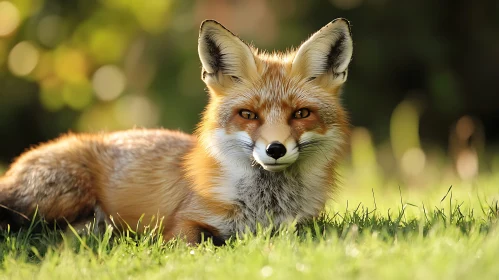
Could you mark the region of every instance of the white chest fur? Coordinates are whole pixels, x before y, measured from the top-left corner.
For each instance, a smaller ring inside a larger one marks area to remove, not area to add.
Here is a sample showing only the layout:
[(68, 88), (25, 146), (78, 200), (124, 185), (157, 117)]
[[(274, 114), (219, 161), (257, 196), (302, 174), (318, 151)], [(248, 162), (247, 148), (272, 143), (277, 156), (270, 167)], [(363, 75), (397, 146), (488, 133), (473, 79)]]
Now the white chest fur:
[(281, 172), (275, 173), (263, 170), (260, 166), (255, 166), (245, 172), (234, 172), (221, 181), (218, 189), (230, 190), (226, 194), (230, 193), (230, 197), (225, 195), (226, 200), (237, 207), (236, 215), (225, 218), (217, 218), (209, 222), (220, 230), (223, 236), (230, 236), (237, 232), (241, 233), (247, 230), (255, 231), (258, 224), (265, 226), (273, 225), (277, 227), (282, 224), (295, 221), (299, 222), (317, 215), (323, 209), (329, 195), (323, 191), (325, 182), (324, 175), (316, 172), (301, 173), (298, 165)]

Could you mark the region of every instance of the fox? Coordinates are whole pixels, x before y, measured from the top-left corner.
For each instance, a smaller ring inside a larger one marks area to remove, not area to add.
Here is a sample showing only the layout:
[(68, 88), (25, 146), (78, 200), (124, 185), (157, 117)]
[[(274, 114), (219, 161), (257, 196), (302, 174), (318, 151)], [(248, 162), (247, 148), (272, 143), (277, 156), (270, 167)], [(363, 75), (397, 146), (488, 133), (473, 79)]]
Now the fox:
[(352, 59), (353, 47), (350, 24), (345, 18), (338, 18), (325, 25), (296, 48), (283, 52), (269, 52), (260, 50), (244, 41), (215, 20), (204, 20), (199, 29), (198, 50), (201, 66), (201, 76), (210, 98), (193, 135), (174, 130), (136, 128), (123, 131), (93, 133), (70, 133), (30, 149), (19, 156), (0, 179), (0, 227), (23, 227), (30, 223), (30, 219), (35, 213), (46, 221), (73, 224), (95, 219), (99, 222), (119, 221), (116, 226), (126, 230), (126, 225), (140, 227), (141, 221), (160, 217), (162, 221), (161, 234), (167, 240), (182, 238), (190, 244), (198, 244), (207, 236), (220, 245), (237, 234), (256, 231), (259, 225), (275, 227), (288, 223), (302, 223), (320, 215), (329, 199), (335, 194), (338, 183), (337, 167), (345, 152), (350, 132), (350, 126), (347, 113), (341, 102), (341, 92), (347, 77), (349, 64)]

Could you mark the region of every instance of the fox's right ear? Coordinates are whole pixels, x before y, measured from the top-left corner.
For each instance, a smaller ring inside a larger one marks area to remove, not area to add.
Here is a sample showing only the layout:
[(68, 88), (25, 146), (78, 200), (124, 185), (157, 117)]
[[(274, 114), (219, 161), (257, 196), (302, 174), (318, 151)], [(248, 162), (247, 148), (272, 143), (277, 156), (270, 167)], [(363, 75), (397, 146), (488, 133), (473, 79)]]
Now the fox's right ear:
[(224, 78), (230, 78), (233, 80), (251, 80), (253, 76), (257, 73), (255, 58), (250, 47), (219, 23), (213, 20), (206, 20), (201, 24), (198, 42), (198, 51), (202, 66), (202, 78), (207, 85), (211, 85), (215, 82), (222, 85)]

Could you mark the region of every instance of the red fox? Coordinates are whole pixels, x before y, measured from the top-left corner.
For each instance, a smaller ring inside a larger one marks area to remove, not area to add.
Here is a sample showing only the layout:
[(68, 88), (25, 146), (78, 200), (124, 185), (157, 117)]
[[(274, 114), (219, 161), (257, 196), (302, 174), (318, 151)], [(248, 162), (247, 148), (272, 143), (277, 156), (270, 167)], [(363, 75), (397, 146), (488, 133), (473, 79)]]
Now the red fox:
[(69, 134), (25, 152), (10, 167), (0, 180), (0, 225), (22, 226), (36, 212), (47, 221), (76, 223), (97, 217), (122, 221), (132, 227), (138, 224), (141, 217), (146, 221), (153, 217), (163, 217), (162, 233), (166, 239), (180, 237), (191, 243), (199, 243), (202, 235), (209, 235), (219, 243), (238, 233), (255, 230), (257, 225), (274, 226), (294, 221), (301, 222), (316, 216), (324, 209), (326, 201), (332, 196), (336, 183), (335, 169), (345, 147), (349, 133), (347, 114), (340, 101), (341, 87), (346, 80), (353, 49), (349, 21), (340, 18), (329, 23), (294, 50), (283, 53), (267, 53), (248, 45), (216, 21), (208, 19), (201, 24), (198, 43), (198, 50), (202, 68), (201, 77), (209, 90), (209, 102), (194, 135), (162, 129), (135, 129), (121, 132), (94, 134)]

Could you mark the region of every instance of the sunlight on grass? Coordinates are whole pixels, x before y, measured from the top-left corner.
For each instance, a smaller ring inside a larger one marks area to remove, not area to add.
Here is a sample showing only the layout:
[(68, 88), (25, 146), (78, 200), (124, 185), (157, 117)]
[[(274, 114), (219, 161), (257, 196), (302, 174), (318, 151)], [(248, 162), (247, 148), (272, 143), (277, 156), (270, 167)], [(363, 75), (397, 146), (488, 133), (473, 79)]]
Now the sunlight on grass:
[(148, 227), (144, 233), (138, 235), (133, 232), (113, 233), (111, 226), (104, 231), (95, 231), (90, 227), (86, 235), (71, 228), (63, 232), (53, 230), (43, 224), (36, 231), (30, 230), (19, 232), (6, 231), (1, 233), (0, 255), (2, 266), (1, 278), (16, 279), (98, 278), (121, 279), (130, 277), (140, 279), (181, 278), (222, 279), (236, 277), (240, 279), (293, 279), (310, 276), (314, 279), (350, 278), (409, 279), (442, 279), (469, 278), (492, 279), (499, 274), (499, 268), (496, 264), (496, 254), (499, 249), (499, 233), (497, 225), (499, 213), (497, 184), (499, 179), (498, 175), (484, 174), (475, 183), (429, 191), (401, 189), (396, 191), (380, 190), (382, 186), (375, 186), (371, 189), (345, 189), (338, 202), (331, 203), (327, 213), (306, 225), (283, 227), (277, 231), (261, 227), (256, 234), (246, 234), (230, 240), (222, 247), (214, 247), (210, 240), (198, 246), (188, 246), (182, 240), (164, 241), (158, 233), (158, 227)]

